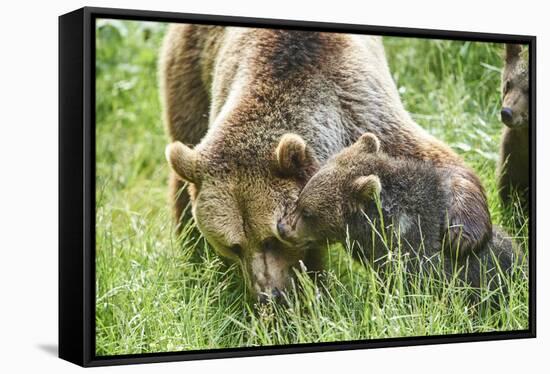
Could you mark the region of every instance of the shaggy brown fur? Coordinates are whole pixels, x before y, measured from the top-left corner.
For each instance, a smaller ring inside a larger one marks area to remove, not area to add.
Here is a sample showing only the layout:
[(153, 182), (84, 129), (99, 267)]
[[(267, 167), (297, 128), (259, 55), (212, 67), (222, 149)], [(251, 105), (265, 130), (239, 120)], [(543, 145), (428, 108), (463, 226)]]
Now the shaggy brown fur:
[(428, 160), (452, 172), (453, 194), (450, 215), (454, 235), (461, 235), (465, 251), (480, 248), (491, 236), (491, 225), (485, 194), (478, 178), (451, 149), (428, 134), (413, 121), (403, 107), (389, 71), (380, 37), (311, 32), (187, 25), (172, 25), (168, 32), (161, 55), (160, 73), (161, 87), (168, 132), (175, 142), (167, 151), (173, 170), (171, 181), (175, 215), (179, 219), (190, 197), (184, 193), (177, 197), (184, 181), (189, 183), (193, 215), (201, 232), (219, 253), (240, 262), (249, 288), (257, 295), (276, 293), (289, 284), (293, 268), (302, 260), (311, 271), (322, 266), (321, 252), (310, 248), (299, 250), (285, 245), (278, 236), (276, 225), (286, 210), (292, 209), (300, 191), (316, 168), (314, 160), (322, 164), (332, 155), (351, 144), (365, 131), (374, 133), (394, 156)]
[(513, 192), (517, 193), (523, 201), (524, 207), (528, 207), (529, 189), (529, 69), (526, 57), (522, 56), (522, 46), (515, 44), (507, 44), (505, 48), (505, 64), (502, 76), (502, 121), (505, 125), (502, 136), (500, 151), (500, 157), (498, 170), (500, 198), (505, 205), (510, 205), (513, 201)]
[(447, 274), (452, 274), (454, 269), (467, 268), (466, 263), (473, 268), (460, 273), (466, 281), (479, 287), (481, 278), (495, 278), (499, 269), (510, 271), (515, 258), (511, 239), (497, 227), (493, 227), (493, 238), (474, 255), (456, 256), (457, 243), (449, 243), (447, 236), (447, 214), (452, 196), (452, 175), (446, 170), (435, 167), (431, 162), (391, 157), (381, 151), (378, 139), (367, 132), (354, 144), (329, 159), (310, 179), (300, 194), (294, 210), (287, 213), (278, 225), (281, 238), (299, 248), (314, 243), (319, 246), (337, 242), (344, 244), (351, 240), (354, 257), (377, 266), (383, 263), (392, 249), (407, 253), (413, 264), (418, 263), (431, 267), (440, 259), (444, 259), (443, 265)]

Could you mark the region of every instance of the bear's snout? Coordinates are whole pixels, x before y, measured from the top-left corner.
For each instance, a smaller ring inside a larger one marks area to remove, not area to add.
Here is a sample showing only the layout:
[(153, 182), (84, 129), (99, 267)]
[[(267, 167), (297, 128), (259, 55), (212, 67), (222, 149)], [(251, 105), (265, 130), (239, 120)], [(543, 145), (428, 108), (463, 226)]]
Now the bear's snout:
[(287, 245), (294, 246), (297, 244), (298, 239), (296, 229), (296, 220), (294, 217), (286, 216), (282, 218), (277, 222), (277, 233), (279, 240)]
[(266, 294), (268, 293), (263, 292), (258, 295), (258, 302), (261, 304), (265, 304), (269, 302), (270, 301), (282, 304), (286, 303), (285, 302), (285, 297), (284, 299), (285, 294), (284, 291), (277, 289), (279, 288), (275, 288), (271, 290), (271, 294)]
[(504, 124), (508, 125), (512, 125), (513, 119), (513, 111), (512, 109), (508, 107), (504, 107), (501, 111), (501, 119)]
[(248, 270), (250, 275), (252, 290), (255, 294), (259, 302), (266, 302), (269, 300), (277, 301), (284, 297), (284, 291), (290, 285), (291, 273), (290, 269), (292, 265), (282, 251), (269, 249), (271, 250), (262, 250), (257, 252), (252, 256)]
[(288, 240), (290, 236), (290, 227), (284, 221), (284, 219), (280, 219), (277, 223), (277, 230), (278, 234), (283, 241), (288, 241)]

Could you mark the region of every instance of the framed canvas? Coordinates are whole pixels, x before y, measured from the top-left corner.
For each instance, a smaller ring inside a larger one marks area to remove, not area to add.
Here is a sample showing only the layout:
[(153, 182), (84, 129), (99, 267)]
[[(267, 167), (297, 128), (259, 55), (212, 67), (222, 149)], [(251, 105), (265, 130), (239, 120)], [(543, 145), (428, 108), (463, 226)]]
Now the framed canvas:
[(536, 40), (534, 36), (495, 34), (97, 8), (83, 8), (59, 17), (59, 357), (82, 366), (92, 366), (525, 338), (535, 337), (535, 223)]

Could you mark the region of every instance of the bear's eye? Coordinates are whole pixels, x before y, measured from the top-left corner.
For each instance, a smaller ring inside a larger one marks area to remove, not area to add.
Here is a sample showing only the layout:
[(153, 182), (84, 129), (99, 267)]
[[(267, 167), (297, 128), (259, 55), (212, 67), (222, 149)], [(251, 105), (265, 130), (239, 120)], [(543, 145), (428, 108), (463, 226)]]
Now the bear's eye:
[(311, 220), (315, 218), (315, 214), (311, 209), (307, 208), (303, 208), (301, 212), (302, 217), (307, 220)]
[(267, 251), (274, 251), (280, 249), (280, 242), (274, 237), (270, 237), (261, 242), (261, 246), (262, 250)]
[(505, 82), (504, 89), (504, 93), (506, 93), (512, 88), (512, 84), (509, 80)]
[(235, 244), (233, 245), (232, 245), (228, 248), (230, 253), (238, 257), (240, 257), (242, 254), (242, 248), (239, 244)]

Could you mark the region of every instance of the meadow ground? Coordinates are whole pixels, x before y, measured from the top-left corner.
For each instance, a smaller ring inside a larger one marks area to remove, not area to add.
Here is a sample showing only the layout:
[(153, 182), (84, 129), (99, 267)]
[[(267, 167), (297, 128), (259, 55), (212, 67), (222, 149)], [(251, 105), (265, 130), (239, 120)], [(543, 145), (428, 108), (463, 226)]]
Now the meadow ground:
[[(165, 26), (151, 23), (99, 20), (97, 25), (96, 100), (96, 346), (98, 355), (105, 355), (368, 339), (375, 338), (433, 335), (526, 329), (528, 325), (528, 281), (521, 265), (508, 281), (510, 285), (510, 295), (501, 299), (502, 308), (480, 307), (469, 302), (472, 290), (458, 283), (443, 284), (433, 276), (412, 277), (412, 292), (404, 292), (405, 279), (412, 276), (404, 273), (399, 259), (393, 264), (392, 281), (382, 281), (375, 270), (353, 262), (346, 247), (331, 248), (321, 293), (309, 278), (299, 274), (300, 295), (291, 294), (290, 307), (268, 306), (257, 310), (246, 300), (238, 268), (225, 266), (203, 240), (178, 239), (174, 233), (167, 197), (168, 166), (164, 158), (164, 148), (168, 141), (163, 128), (157, 85), (157, 57)], [(500, 109), (500, 77), (502, 45), (403, 38), (385, 38), (384, 42), (391, 69), (406, 107), (421, 126), (450, 145), (477, 171), (487, 191), (493, 221), (506, 227), (523, 252), (527, 252), (527, 227), (514, 225), (518, 211), (505, 211), (499, 206), (495, 180), (495, 171), (501, 127), (498, 117)], [(196, 250), (203, 254), (199, 261), (189, 261)], [(482, 299), (491, 296), (489, 291), (482, 293)]]

